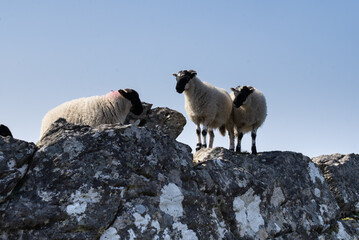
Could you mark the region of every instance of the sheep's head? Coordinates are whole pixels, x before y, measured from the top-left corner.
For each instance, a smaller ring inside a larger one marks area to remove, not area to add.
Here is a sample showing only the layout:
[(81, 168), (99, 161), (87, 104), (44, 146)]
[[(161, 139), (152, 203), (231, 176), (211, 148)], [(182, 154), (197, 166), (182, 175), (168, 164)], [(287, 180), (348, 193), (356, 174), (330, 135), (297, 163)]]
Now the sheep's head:
[(139, 95), (135, 90), (131, 89), (125, 89), (123, 90), (121, 89), (117, 91), (122, 95), (122, 96), (130, 101), (132, 105), (130, 111), (136, 115), (140, 115), (142, 113), (143, 109), (142, 103), (139, 97)]
[(178, 74), (174, 74), (172, 75), (176, 77), (177, 84), (176, 85), (176, 90), (178, 93), (182, 93), (183, 91), (188, 89), (189, 88), (189, 84), (190, 80), (194, 78), (197, 74), (196, 71), (192, 70), (181, 70), (183, 71), (179, 71)]
[(236, 108), (238, 108), (244, 104), (246, 103), (248, 97), (252, 92), (253, 94), (254, 88), (250, 86), (239, 86), (236, 88), (231, 88), (235, 96), (235, 98), (233, 101), (234, 104)]
[(6, 137), (8, 136), (13, 137), (11, 132), (7, 126), (0, 124), (0, 136)]

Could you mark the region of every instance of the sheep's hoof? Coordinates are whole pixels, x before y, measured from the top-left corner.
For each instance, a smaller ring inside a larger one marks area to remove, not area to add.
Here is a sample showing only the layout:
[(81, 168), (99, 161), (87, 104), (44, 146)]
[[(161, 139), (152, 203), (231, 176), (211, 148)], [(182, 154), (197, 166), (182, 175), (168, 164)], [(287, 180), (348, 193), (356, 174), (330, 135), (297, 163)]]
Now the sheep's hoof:
[(196, 151), (198, 151), (202, 148), (202, 144), (201, 143), (197, 143), (196, 147)]
[(257, 154), (256, 146), (255, 145), (251, 147), (253, 148), (251, 149), (252, 151), (253, 156), (254, 155), (258, 155)]
[(229, 148), (229, 151), (233, 151), (234, 153), (234, 146), (233, 148)]
[(236, 149), (236, 153), (241, 153), (241, 148), (237, 146)]

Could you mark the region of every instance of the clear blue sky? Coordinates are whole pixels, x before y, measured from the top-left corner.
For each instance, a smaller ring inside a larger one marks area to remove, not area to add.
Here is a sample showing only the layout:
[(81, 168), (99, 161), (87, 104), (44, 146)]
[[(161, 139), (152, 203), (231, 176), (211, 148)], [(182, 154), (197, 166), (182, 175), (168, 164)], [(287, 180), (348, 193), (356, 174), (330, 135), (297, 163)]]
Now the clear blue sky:
[[(167, 106), (186, 115), (184, 108), (184, 96), (175, 92), (175, 80), (172, 73), (185, 69), (195, 69), (200, 79), (226, 89), (240, 85), (251, 85), (261, 90), (267, 98), (268, 116), (262, 128), (258, 130), (257, 145), (258, 151), (286, 150), (300, 152), (311, 157), (323, 154), (359, 152), (359, 93), (359, 1), (339, 1), (335, 0), (301, 1), (147, 1), (5, 1), (0, 2), (0, 122), (10, 128), (16, 138), (34, 142), (38, 141), (42, 118), (48, 110), (68, 100), (88, 96), (105, 94), (109, 91), (121, 88), (132, 88), (138, 91), (143, 101), (153, 103), (154, 107)], [(194, 148), (196, 140), (194, 124), (187, 119), (188, 123), (178, 140)], [(215, 146), (228, 147), (228, 140), (216, 131)], [(250, 151), (250, 135), (245, 135), (242, 147)]]

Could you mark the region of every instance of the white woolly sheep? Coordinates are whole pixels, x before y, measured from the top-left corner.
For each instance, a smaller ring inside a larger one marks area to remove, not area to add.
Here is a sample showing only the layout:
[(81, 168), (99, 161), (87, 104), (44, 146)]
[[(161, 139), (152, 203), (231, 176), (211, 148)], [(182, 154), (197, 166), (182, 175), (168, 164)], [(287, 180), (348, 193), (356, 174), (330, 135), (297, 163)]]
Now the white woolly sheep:
[(262, 125), (266, 118), (267, 114), (267, 110), (266, 101), (264, 96), (262, 92), (250, 86), (239, 86), (236, 88), (231, 88), (232, 91), (230, 95), (233, 101), (234, 106), (233, 113), (233, 118), (235, 134), (238, 139), (236, 150), (236, 152), (241, 152), (241, 142), (243, 135), (250, 131), (251, 131), (252, 143), (251, 149), (253, 154), (257, 154), (256, 143), (256, 137), (257, 129)]
[(63, 103), (48, 112), (43, 119), (40, 136), (41, 139), (52, 123), (60, 118), (64, 118), (68, 122), (76, 124), (85, 124), (94, 127), (103, 124), (110, 124), (119, 123), (123, 124), (129, 111), (130, 111), (137, 115), (142, 114), (143, 107), (138, 94), (135, 90), (129, 89), (120, 90), (111, 92), (102, 96), (95, 96), (77, 99)]
[[(230, 143), (230, 149), (234, 150), (234, 140), (233, 125), (231, 124), (232, 100), (226, 90), (213, 86), (207, 82), (203, 82), (195, 76), (198, 74), (193, 70), (184, 70), (172, 75), (177, 79), (176, 89), (179, 94), (184, 92), (185, 100), (185, 109), (189, 117), (196, 125), (196, 130), (197, 140), (196, 151), (202, 148), (207, 148), (207, 130), (209, 133), (209, 148), (213, 147), (214, 136), (213, 129), (219, 128), (222, 135), (224, 136), (227, 128), (229, 133)], [(201, 143), (201, 132), (203, 138), (203, 144)], [(203, 125), (203, 130), (201, 131), (201, 125)]]
[(13, 137), (13, 136), (9, 128), (6, 126), (2, 124), (0, 124), (0, 136), (6, 137), (8, 136)]

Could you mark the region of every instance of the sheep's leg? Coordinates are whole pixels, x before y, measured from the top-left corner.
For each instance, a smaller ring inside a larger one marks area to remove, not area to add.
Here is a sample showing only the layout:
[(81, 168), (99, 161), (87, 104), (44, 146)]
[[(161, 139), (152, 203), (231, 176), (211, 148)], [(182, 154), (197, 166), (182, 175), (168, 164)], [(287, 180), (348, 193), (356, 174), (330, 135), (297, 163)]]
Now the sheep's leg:
[(202, 135), (203, 139), (203, 143), (202, 147), (205, 148), (207, 148), (207, 135), (208, 129), (207, 125), (205, 125), (203, 126)]
[(196, 132), (197, 138), (197, 140), (196, 151), (200, 150), (202, 148), (201, 139), (201, 129), (200, 124), (197, 124)]
[(253, 129), (251, 133), (252, 140), (252, 144), (251, 151), (252, 149), (252, 154), (256, 155), (257, 154), (256, 143), (256, 133), (257, 129)]
[(214, 134), (213, 129), (209, 129), (209, 148), (213, 148), (214, 138)]
[(237, 153), (240, 153), (241, 151), (241, 143), (243, 136), (243, 134), (240, 130), (238, 133), (238, 138), (237, 136), (238, 140), (236, 150)]
[(230, 151), (234, 151), (234, 133), (233, 129), (228, 131), (230, 146), (229, 144), (229, 149)]

